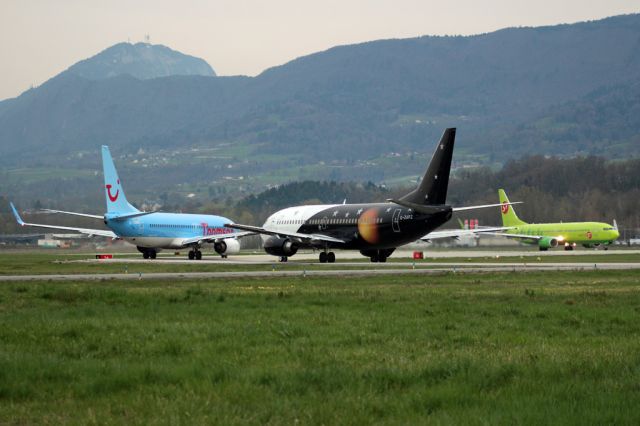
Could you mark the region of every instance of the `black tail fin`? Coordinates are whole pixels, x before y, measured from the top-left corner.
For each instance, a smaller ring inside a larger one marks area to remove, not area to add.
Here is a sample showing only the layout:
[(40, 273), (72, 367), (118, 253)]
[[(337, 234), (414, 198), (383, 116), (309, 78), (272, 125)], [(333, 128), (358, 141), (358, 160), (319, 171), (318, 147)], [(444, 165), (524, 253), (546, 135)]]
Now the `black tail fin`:
[(447, 192), (455, 138), (456, 128), (447, 128), (444, 132), (442, 137), (432, 157), (427, 170), (417, 188), (399, 200), (421, 205), (438, 205), (445, 204)]

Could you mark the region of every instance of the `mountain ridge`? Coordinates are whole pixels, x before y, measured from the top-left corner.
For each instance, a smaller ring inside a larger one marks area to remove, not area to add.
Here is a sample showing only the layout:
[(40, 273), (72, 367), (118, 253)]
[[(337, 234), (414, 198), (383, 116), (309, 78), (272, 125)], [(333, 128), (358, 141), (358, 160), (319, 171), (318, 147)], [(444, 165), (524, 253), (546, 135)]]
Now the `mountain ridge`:
[[(267, 69), (256, 77), (165, 76), (142, 80), (121, 75), (97, 80), (77, 76), (78, 81), (60, 75), (14, 99), (0, 102), (0, 162), (26, 164), (30, 161), (25, 149), (37, 150), (43, 157), (110, 144), (114, 150), (161, 149), (173, 146), (247, 146), (249, 155), (299, 155), (304, 162), (365, 159), (396, 152), (423, 152), (425, 142), (438, 137), (444, 127), (460, 126), (460, 154), (478, 157), (479, 161), (502, 161), (526, 153), (573, 155), (583, 153), (562, 135), (538, 147), (535, 142), (540, 133), (533, 133), (526, 148), (513, 143), (507, 151), (496, 142), (518, 136), (518, 126), (535, 128), (535, 121), (563, 105), (567, 108), (603, 87), (632, 84), (640, 79), (640, 15), (632, 14), (575, 24), (540, 27), (510, 28), (475, 36), (424, 37), (371, 41), (355, 45), (338, 46)], [(629, 144), (615, 155), (639, 155), (638, 147)], [(629, 131), (640, 133), (640, 126), (633, 122)], [(545, 146), (544, 152), (529, 149), (533, 145), (536, 149)]]
[(148, 79), (178, 75), (197, 75), (211, 77), (216, 76), (215, 72), (207, 62), (202, 59), (176, 51), (164, 45), (144, 43), (132, 43), (122, 42), (109, 47), (89, 58), (79, 61), (63, 72), (77, 75), (92, 80), (99, 80), (118, 76), (124, 74), (128, 74), (139, 79)]

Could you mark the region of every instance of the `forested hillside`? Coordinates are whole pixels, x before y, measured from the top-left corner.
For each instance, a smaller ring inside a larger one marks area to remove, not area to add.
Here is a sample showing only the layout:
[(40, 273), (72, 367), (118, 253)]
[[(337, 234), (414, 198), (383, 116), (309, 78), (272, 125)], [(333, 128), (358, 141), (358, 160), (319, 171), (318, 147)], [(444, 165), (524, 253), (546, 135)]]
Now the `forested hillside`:
[[(106, 59), (84, 61), (15, 99), (0, 101), (0, 164), (30, 166), (56, 161), (60, 164), (86, 166), (86, 159), (71, 156), (77, 152), (92, 153), (102, 144), (110, 144), (115, 153), (198, 147), (243, 151), (247, 157), (274, 155), (286, 162), (294, 156), (302, 165), (322, 161), (361, 161), (396, 152), (422, 152), (426, 141), (435, 140), (446, 126), (459, 127), (460, 156), (496, 163), (524, 154), (597, 154), (615, 158), (639, 155), (637, 114), (640, 67), (640, 15), (625, 15), (591, 22), (535, 28), (513, 28), (470, 37), (423, 37), (399, 40), (382, 40), (334, 48), (297, 59), (253, 77), (180, 76), (159, 53), (146, 63), (145, 48), (126, 52), (135, 59), (135, 70), (115, 70)], [(141, 79), (131, 75), (163, 75), (157, 70), (166, 71), (167, 77)], [(276, 160), (269, 165), (273, 170), (282, 166)]]

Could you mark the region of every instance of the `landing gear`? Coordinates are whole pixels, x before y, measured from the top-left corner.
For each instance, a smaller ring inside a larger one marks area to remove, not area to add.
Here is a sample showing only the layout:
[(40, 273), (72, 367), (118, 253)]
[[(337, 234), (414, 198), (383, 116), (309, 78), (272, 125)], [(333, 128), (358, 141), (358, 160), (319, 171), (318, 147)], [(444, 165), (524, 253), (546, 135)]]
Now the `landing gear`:
[(288, 257), (286, 256), (281, 256), (280, 258), (280, 262), (285, 263), (288, 261)]
[(572, 251), (574, 249), (572, 245), (568, 244), (564, 246), (564, 250), (567, 251)]
[(377, 262), (384, 263), (387, 261), (387, 257), (385, 255), (381, 254), (375, 254), (370, 257), (371, 262)]
[(322, 263), (335, 263), (335, 255), (333, 252), (329, 252), (321, 251), (319, 255), (319, 262)]
[(196, 249), (189, 251), (188, 256), (189, 260), (201, 260), (202, 258), (202, 253), (200, 250)]
[(142, 253), (144, 259), (155, 259), (157, 255), (157, 251), (153, 249), (137, 246), (138, 251)]
[(361, 250), (360, 253), (364, 256), (369, 257), (371, 262), (375, 263), (379, 262), (383, 263), (386, 262), (388, 257), (394, 252), (395, 248), (389, 249), (367, 250)]

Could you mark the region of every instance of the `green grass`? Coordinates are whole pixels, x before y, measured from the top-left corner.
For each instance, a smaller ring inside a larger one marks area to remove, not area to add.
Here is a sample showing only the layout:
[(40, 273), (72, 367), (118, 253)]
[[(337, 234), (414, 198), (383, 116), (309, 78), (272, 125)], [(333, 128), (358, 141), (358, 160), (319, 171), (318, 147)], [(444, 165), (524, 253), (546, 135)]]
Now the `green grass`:
[(632, 271), (596, 271), (575, 273), (479, 274), (338, 279), (294, 278), (161, 282), (35, 282), (0, 284), (0, 423), (148, 424), (152, 423), (213, 424), (427, 424), (637, 424), (640, 420), (640, 275)]
[(89, 177), (94, 176), (95, 170), (52, 168), (22, 168), (17, 169), (7, 170), (8, 179), (13, 182), (18, 182), (22, 184), (29, 184), (44, 181), (51, 179)]

